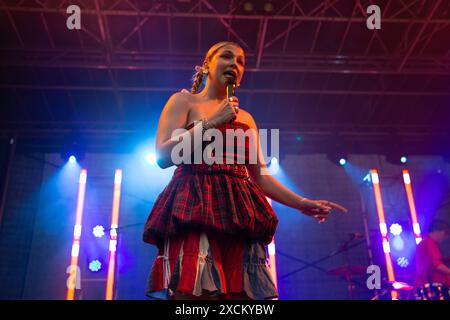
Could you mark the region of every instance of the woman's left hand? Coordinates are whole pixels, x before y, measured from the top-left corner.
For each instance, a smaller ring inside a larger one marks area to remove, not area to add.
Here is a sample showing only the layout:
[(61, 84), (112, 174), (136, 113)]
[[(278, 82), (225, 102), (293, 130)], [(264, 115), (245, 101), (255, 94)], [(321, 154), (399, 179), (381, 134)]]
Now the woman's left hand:
[(309, 216), (313, 217), (319, 221), (319, 223), (323, 223), (328, 217), (332, 209), (336, 209), (342, 212), (347, 212), (348, 210), (344, 207), (336, 203), (330, 201), (324, 200), (314, 200), (303, 198), (301, 202), (299, 210), (303, 213)]

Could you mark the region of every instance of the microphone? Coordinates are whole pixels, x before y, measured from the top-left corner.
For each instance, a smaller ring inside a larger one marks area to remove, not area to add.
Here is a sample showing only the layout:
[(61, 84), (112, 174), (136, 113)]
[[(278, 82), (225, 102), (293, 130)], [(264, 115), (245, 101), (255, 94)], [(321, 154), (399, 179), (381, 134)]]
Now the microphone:
[[(231, 97), (235, 96), (236, 82), (236, 80), (234, 76), (233, 78), (228, 81), (226, 88), (226, 93), (227, 99), (228, 101)], [(235, 116), (234, 118), (230, 120), (230, 124), (231, 123), (237, 118)]]
[(226, 92), (227, 99), (228, 99), (233, 96), (235, 96), (236, 81), (237, 80), (233, 78), (227, 83)]

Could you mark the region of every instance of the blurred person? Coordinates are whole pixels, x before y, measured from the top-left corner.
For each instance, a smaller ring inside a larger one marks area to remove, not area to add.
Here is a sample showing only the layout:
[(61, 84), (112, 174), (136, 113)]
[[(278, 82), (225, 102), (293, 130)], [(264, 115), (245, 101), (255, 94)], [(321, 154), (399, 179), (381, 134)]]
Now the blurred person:
[(417, 247), (416, 252), (416, 286), (420, 288), (427, 284), (434, 284), (432, 283), (441, 284), (450, 287), (450, 269), (444, 263), (442, 254), (439, 245), (447, 239), (450, 233), (450, 226), (446, 221), (440, 220), (433, 220), (430, 225), (427, 234)]

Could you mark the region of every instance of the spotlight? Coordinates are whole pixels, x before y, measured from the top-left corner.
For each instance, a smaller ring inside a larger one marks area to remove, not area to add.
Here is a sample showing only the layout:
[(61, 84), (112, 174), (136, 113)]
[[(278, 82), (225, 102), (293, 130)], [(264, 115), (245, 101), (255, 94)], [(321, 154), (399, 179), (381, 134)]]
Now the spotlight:
[(404, 164), (408, 162), (408, 158), (401, 146), (393, 146), (395, 147), (390, 147), (386, 153), (386, 161), (391, 164), (398, 165)]
[(244, 11), (248, 12), (248, 13), (254, 10), (254, 8), (253, 3), (249, 2), (246, 2), (244, 5)]
[(269, 164), (269, 167), (273, 165), (274, 166), (278, 165), (278, 159), (275, 157), (274, 157), (270, 160)]
[(402, 226), (400, 224), (396, 223), (392, 224), (391, 223), (390, 229), (389, 229), (392, 235), (397, 236), (398, 236), (402, 233), (403, 229), (402, 231)]
[(398, 251), (402, 251), (404, 248), (404, 240), (400, 237), (402, 236), (395, 236), (392, 243), (393, 247)]
[(79, 132), (73, 131), (64, 138), (62, 149), (60, 155), (63, 160), (70, 163), (74, 163), (78, 162), (83, 161), (85, 155), (85, 151), (84, 147), (85, 143)]
[(94, 260), (89, 263), (89, 269), (93, 272), (98, 272), (101, 268), (101, 262), (98, 260)]
[(99, 238), (103, 237), (105, 233), (104, 231), (104, 227), (100, 225), (98, 225), (93, 228), (93, 235), (98, 238)]
[(264, 5), (264, 10), (266, 13), (270, 13), (272, 12), (274, 8), (272, 3), (270, 2), (266, 2)]
[(69, 163), (76, 163), (77, 161), (76, 157), (73, 155), (71, 155), (68, 160)]
[(157, 158), (155, 153), (147, 153), (147, 155), (145, 157), (146, 161), (151, 165), (156, 165), (157, 161)]
[[(339, 151), (335, 152), (331, 152), (327, 154), (327, 159), (331, 162), (337, 165), (344, 166), (346, 165), (348, 161), (348, 157), (346, 153)], [(339, 148), (338, 150), (340, 150)]]
[(269, 161), (268, 168), (270, 173), (272, 174), (276, 174), (278, 172), (279, 168), (279, 162), (277, 158), (275, 157), (274, 157)]

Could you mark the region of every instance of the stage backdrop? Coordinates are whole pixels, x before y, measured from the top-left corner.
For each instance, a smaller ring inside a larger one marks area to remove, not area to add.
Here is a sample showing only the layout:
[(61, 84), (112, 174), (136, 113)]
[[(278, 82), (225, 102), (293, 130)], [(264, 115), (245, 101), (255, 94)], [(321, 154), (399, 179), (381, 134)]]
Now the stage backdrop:
[[(280, 220), (275, 239), (280, 299), (345, 299), (349, 297), (347, 283), (342, 277), (331, 275), (326, 271), (348, 264), (367, 267), (369, 263), (368, 248), (364, 239), (357, 239), (351, 244), (360, 244), (330, 258), (353, 233), (365, 233), (362, 207), (366, 207), (375, 263), (384, 264), (379, 254), (381, 247), (374, 201), (370, 187), (363, 179), (371, 168), (378, 168), (387, 221), (400, 223), (406, 232), (409, 228), (409, 214), (402, 178), (402, 168), (408, 168), (411, 175), (418, 213), (423, 233), (433, 216), (449, 220), (449, 186), (450, 166), (439, 157), (410, 157), (406, 166), (388, 164), (381, 155), (350, 155), (348, 164), (342, 167), (332, 163), (323, 155), (313, 155), (288, 155), (280, 161), (281, 169), (275, 176), (289, 187), (306, 197), (336, 201), (350, 209), (347, 214), (334, 213), (326, 223), (320, 225), (313, 220), (277, 203), (273, 203)], [(65, 299), (67, 276), (66, 271), (70, 261), (77, 197), (80, 166), (63, 163), (58, 154), (19, 154), (15, 157), (0, 236), (0, 299)], [(156, 253), (155, 247), (143, 243), (141, 237), (143, 226), (154, 201), (172, 176), (173, 169), (162, 170), (143, 161), (142, 154), (87, 154), (82, 166), (88, 170), (79, 261), (81, 276), (81, 299), (103, 299), (105, 292), (115, 169), (122, 169), (122, 179), (114, 299), (145, 299), (146, 280)], [(369, 299), (374, 294), (366, 288), (366, 274), (355, 276), (354, 299)], [(103, 226), (105, 235), (99, 239), (91, 231), (96, 225)], [(89, 263), (96, 260), (102, 265), (97, 272), (89, 271)], [(395, 268), (399, 270), (401, 279), (410, 279), (402, 271), (394, 259)], [(442, 249), (448, 254), (450, 249), (447, 242)], [(410, 268), (413, 263), (413, 252), (408, 260)], [(310, 264), (322, 258), (320, 263)], [(393, 249), (393, 259), (397, 257)]]

